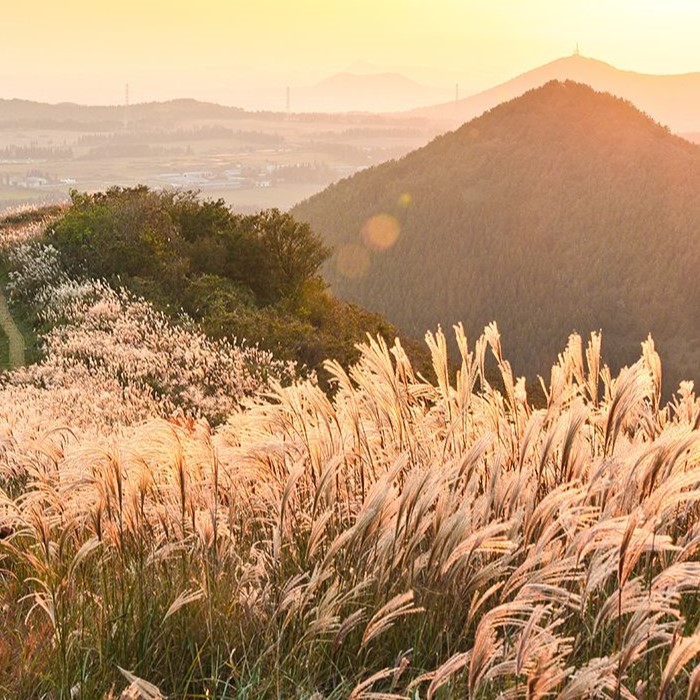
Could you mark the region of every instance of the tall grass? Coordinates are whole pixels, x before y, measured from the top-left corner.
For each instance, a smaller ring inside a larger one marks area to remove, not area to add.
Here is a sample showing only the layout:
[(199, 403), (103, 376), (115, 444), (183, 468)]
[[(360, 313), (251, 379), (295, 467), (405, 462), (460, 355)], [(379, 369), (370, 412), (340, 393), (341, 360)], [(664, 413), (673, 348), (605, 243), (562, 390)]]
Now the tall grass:
[[(54, 431), (29, 439), (0, 417), (0, 613), (0, 695), (29, 698), (118, 697), (299, 698), (696, 698), (700, 676), (693, 663), (700, 648), (700, 521), (700, 405), (689, 383), (681, 386), (672, 404), (660, 406), (661, 365), (651, 340), (644, 342), (641, 359), (614, 378), (600, 360), (600, 337), (572, 338), (545, 383), (547, 406), (536, 410), (502, 354), (498, 329), (491, 325), (472, 347), (458, 326), (459, 372), (451, 377), (443, 333), (428, 336), (437, 381), (432, 384), (416, 374), (400, 345), (368, 340), (359, 363), (348, 371), (329, 361), (336, 388), (332, 399), (311, 383), (300, 383), (245, 402), (215, 431), (202, 419), (155, 420), (95, 437), (80, 431)], [(501, 370), (503, 391), (490, 386), (484, 368), (490, 352)]]
[[(0, 268), (0, 281), (17, 308), (33, 319), (39, 337), (21, 328), (30, 345), (41, 346), (40, 359), (23, 370), (0, 375), (0, 413), (6, 405), (13, 424), (36, 423), (36, 415), (42, 415), (44, 427), (68, 424), (73, 428), (90, 428), (98, 434), (110, 425), (129, 424), (157, 416), (168, 416), (178, 409), (216, 421), (224, 419), (242, 397), (256, 394), (267, 387), (270, 380), (289, 382), (296, 374), (296, 363), (278, 361), (268, 352), (224, 340), (210, 340), (184, 315), (177, 323), (156, 310), (150, 303), (101, 279), (71, 277), (63, 266), (58, 249), (42, 241), (41, 234), (50, 219), (9, 226), (0, 219), (0, 262), (10, 268), (7, 277)], [(29, 359), (36, 359), (37, 352), (30, 347)]]

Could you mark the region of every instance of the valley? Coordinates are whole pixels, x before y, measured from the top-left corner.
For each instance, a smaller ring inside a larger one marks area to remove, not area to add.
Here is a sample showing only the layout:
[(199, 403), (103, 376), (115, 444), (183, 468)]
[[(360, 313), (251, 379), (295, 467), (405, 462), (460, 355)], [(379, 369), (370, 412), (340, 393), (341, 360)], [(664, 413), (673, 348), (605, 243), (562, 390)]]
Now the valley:
[(272, 206), (285, 210), (335, 181), (370, 166), (404, 154), (430, 140), (436, 131), (420, 120), (409, 122), (368, 114), (358, 115), (253, 113), (187, 101), (126, 107), (84, 108), (77, 106), (18, 104), (0, 100), (0, 208), (26, 203), (42, 204), (65, 201), (70, 190), (96, 191), (114, 184), (129, 185), (143, 184), (156, 188), (196, 188), (209, 197), (222, 198), (239, 212), (251, 213)]

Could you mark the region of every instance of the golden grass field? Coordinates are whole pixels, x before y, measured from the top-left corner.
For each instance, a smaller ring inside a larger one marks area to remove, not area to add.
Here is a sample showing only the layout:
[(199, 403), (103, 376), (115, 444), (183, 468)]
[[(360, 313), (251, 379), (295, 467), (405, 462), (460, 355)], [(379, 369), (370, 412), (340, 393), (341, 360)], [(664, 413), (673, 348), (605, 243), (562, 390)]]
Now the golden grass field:
[[(689, 382), (682, 385), (669, 405), (660, 404), (662, 369), (651, 339), (644, 343), (639, 361), (614, 378), (600, 361), (601, 337), (572, 337), (544, 382), (547, 405), (536, 409), (502, 355), (499, 332), (493, 324), (472, 344), (457, 326), (458, 370), (451, 373), (443, 332), (427, 334), (437, 381), (416, 375), (400, 345), (369, 338), (358, 364), (348, 371), (329, 361), (335, 389), (329, 396), (311, 381), (268, 387), (240, 402), (218, 429), (191, 412), (145, 416), (140, 412), (101, 423), (97, 411), (84, 425), (79, 400), (39, 413), (51, 400), (50, 389), (3, 378), (0, 407), (0, 696), (10, 698), (345, 698), (371, 700), (442, 698), (626, 698), (696, 698), (700, 692), (700, 601), (700, 432), (700, 405)], [(498, 365), (502, 380), (500, 391), (487, 381), (489, 361)], [(124, 400), (110, 384), (103, 405)], [(100, 390), (92, 383), (84, 399), (86, 406)]]

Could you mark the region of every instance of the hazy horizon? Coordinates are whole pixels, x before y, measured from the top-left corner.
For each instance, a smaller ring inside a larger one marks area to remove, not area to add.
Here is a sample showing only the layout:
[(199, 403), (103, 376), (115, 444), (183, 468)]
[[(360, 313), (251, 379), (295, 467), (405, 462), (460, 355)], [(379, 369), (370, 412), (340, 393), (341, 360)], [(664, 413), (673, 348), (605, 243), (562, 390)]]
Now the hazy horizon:
[(195, 7), (180, 0), (142, 4), (127, 0), (118, 7), (86, 0), (69, 0), (60, 6), (41, 0), (33, 4), (37, 11), (29, 14), (14, 6), (5, 8), (1, 35), (0, 97), (86, 104), (122, 104), (128, 82), (131, 103), (190, 97), (250, 109), (286, 109), (286, 87), (292, 88), (292, 112), (313, 108), (313, 103), (303, 104), (309, 89), (336, 73), (399, 73), (447, 101), (453, 98), (457, 82), (461, 96), (471, 95), (540, 65), (572, 53), (578, 42), (581, 53), (630, 71), (654, 74), (676, 74), (700, 71), (695, 30), (700, 20), (700, 5), (684, 0), (665, 2), (617, 0), (582, 3), (538, 0), (524, 4), (498, 0), (488, 4), (447, 0), (434, 3), (359, 0), (349, 6), (337, 0), (288, 4), (272, 0), (228, 3), (206, 0)]

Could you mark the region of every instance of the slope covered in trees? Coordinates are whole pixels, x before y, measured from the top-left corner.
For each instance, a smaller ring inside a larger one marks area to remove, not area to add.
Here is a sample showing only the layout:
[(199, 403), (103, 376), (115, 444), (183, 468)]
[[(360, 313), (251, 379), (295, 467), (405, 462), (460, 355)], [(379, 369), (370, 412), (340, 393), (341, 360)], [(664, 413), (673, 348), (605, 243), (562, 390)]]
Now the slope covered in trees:
[(401, 159), (367, 170), (332, 186), (291, 210), (296, 218), (308, 222), (337, 250), (326, 271), (336, 293), (377, 311), (408, 332), (419, 333), (428, 328), (463, 321), (472, 336), (495, 318), (509, 340), (508, 351), (517, 371), (532, 375), (546, 371), (572, 331), (584, 333), (604, 329), (606, 359), (615, 367), (634, 359), (641, 341), (652, 331), (665, 363), (668, 390), (682, 378), (696, 378), (700, 357), (700, 280), (700, 148), (673, 135), (626, 102), (575, 83), (551, 82), (495, 109)]
[(234, 214), (222, 201), (201, 201), (194, 192), (156, 192), (143, 186), (132, 188), (113, 187), (106, 192), (91, 194), (72, 192), (72, 205), (46, 232), (45, 242), (55, 247), (71, 275), (81, 274), (123, 285), (162, 309), (176, 315), (182, 308), (214, 340), (233, 339), (273, 352), (277, 359), (296, 361), (301, 369), (320, 370), (323, 361), (331, 356), (346, 365), (359, 357), (355, 344), (363, 341), (368, 333), (395, 337), (396, 329), (377, 315), (349, 303), (341, 302), (331, 295), (317, 270), (331, 252), (307, 225), (296, 221), (290, 215), (274, 209), (247, 216)]

